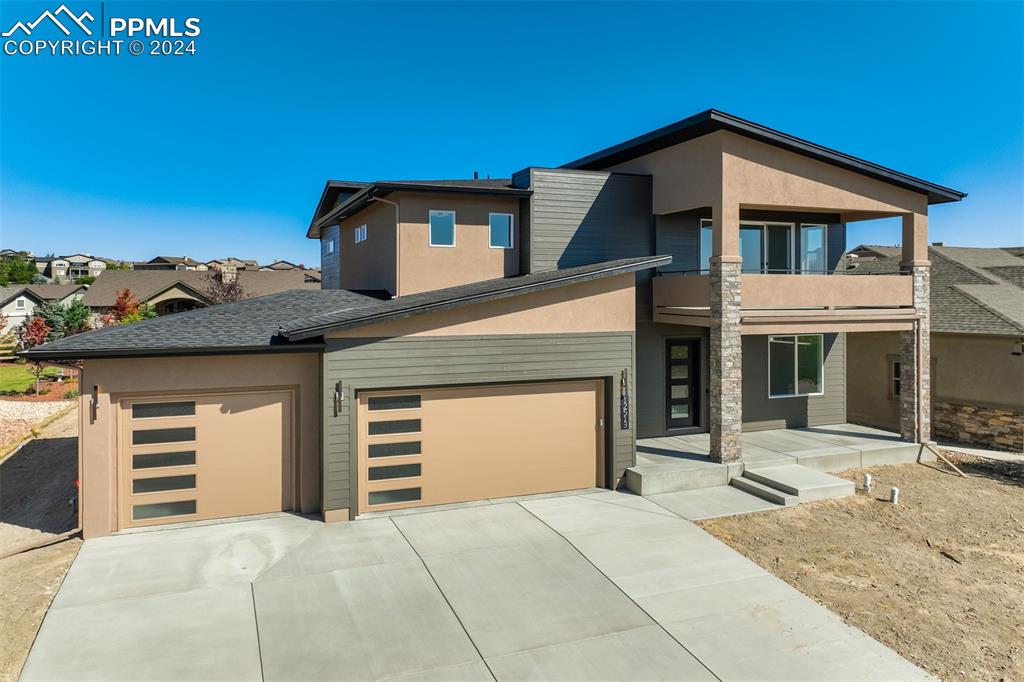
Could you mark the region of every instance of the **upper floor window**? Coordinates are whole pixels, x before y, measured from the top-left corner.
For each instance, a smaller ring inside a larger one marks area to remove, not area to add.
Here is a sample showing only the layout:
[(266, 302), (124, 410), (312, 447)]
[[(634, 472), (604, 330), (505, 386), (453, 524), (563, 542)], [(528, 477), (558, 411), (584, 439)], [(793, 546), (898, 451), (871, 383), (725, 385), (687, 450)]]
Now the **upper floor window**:
[(367, 225), (364, 224), (355, 228), (355, 243), (359, 243), (365, 241), (367, 238), (368, 230)]
[[(739, 230), (739, 254), (742, 258), (742, 273), (765, 273), (784, 274), (793, 272), (793, 223), (780, 223), (741, 222)], [(701, 267), (702, 271), (709, 271), (713, 236), (711, 220), (703, 219), (701, 223), (700, 243), (699, 247)]]
[(15, 304), (16, 310), (21, 310), (25, 309), (26, 305), (26, 299), (22, 298), (17, 298)]
[(826, 225), (817, 225), (803, 224), (799, 227), (801, 232), (800, 243), (800, 267), (802, 273), (826, 274), (827, 268)]
[(513, 215), (504, 213), (489, 213), (489, 229), (490, 231), (489, 244), (491, 248), (511, 249), (513, 246)]
[(768, 371), (769, 397), (774, 398), (823, 394), (823, 335), (818, 334), (810, 335), (790, 335), (768, 336)]
[(429, 215), (429, 246), (436, 247), (454, 247), (456, 243), (456, 233), (455, 212), (444, 210), (430, 210)]
[(328, 254), (333, 254), (336, 248), (335, 244), (335, 240), (332, 238), (327, 241), (326, 247)]

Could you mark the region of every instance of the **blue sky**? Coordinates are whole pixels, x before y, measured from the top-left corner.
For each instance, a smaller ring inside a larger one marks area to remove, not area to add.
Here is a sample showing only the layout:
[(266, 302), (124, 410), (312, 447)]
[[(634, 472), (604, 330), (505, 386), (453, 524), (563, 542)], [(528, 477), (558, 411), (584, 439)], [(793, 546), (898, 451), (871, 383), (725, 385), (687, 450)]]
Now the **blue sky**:
[[(932, 208), (931, 239), (959, 245), (1024, 244), (1024, 4), (976, 2), (549, 4), (539, 3), (369, 3), (181, 2), (105, 2), (105, 16), (200, 17), (196, 56), (49, 57), (0, 55), (0, 245), (43, 253), (85, 251), (108, 257), (133, 259), (186, 254), (202, 260), (227, 255), (317, 263), (319, 249), (303, 235), (325, 180), (469, 177), (474, 170), (501, 178), (527, 165), (557, 165), (711, 106), (970, 194), (963, 203)], [(60, 3), (5, 2), (0, 5), (2, 29)], [(896, 243), (899, 226), (866, 224), (851, 231), (850, 242)], [(67, 0), (71, 10), (100, 13), (100, 3)]]

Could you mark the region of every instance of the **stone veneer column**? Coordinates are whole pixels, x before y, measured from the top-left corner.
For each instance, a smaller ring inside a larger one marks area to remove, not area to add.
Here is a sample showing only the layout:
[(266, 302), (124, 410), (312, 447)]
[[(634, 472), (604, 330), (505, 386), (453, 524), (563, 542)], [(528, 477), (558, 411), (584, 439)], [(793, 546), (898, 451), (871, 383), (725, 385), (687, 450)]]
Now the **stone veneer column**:
[(740, 329), (741, 291), (741, 264), (738, 257), (714, 257), (710, 264), (710, 356), (709, 360), (710, 380), (710, 458), (717, 462), (732, 462), (741, 459), (742, 409), (742, 342)]
[(916, 330), (900, 333), (900, 370), (901, 389), (900, 402), (901, 436), (903, 440), (911, 442), (927, 442), (931, 440), (930, 313), (930, 270), (929, 266), (915, 265), (907, 268), (913, 279), (913, 302), (919, 318)]

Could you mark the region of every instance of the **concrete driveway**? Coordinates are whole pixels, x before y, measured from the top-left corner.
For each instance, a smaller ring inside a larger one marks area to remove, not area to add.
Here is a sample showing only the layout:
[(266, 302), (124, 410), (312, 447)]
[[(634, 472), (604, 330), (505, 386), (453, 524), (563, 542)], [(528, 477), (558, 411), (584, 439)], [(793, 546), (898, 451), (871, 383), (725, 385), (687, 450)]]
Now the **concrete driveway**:
[(123, 680), (184, 679), (348, 680), (533, 679), (810, 680), (929, 679), (922, 671), (682, 518), (643, 498), (607, 491), (491, 503), (329, 525), (293, 516), (122, 535), (86, 542), (46, 617), (22, 675), (23, 680), (88, 679)]

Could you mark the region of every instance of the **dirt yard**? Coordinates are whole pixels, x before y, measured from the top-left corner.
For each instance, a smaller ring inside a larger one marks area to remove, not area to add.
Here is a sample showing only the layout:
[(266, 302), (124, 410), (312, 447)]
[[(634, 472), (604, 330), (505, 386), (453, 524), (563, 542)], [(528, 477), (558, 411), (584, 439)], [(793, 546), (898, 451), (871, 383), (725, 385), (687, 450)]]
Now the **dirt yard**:
[[(68, 500), (76, 495), (75, 482), (77, 475), (77, 414), (73, 411), (60, 417), (41, 430), (40, 436), (32, 440), (0, 462), (0, 557), (30, 543), (46, 540), (73, 529), (77, 522), (76, 512)], [(16, 680), (48, 606), (78, 551), (81, 541), (74, 539), (0, 559), (0, 631), (3, 635), (0, 651), (0, 680)]]
[[(853, 497), (803, 505), (783, 510), (701, 522), (705, 529), (845, 619), (943, 680), (1024, 680), (1024, 464), (953, 455), (952, 459), (971, 478), (963, 479), (941, 464), (887, 466), (838, 474), (859, 483), (865, 470), (876, 476), (873, 495), (859, 490)], [(899, 506), (887, 502), (890, 485), (901, 488)]]

